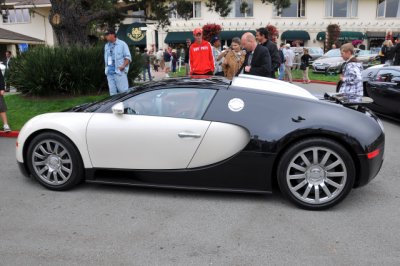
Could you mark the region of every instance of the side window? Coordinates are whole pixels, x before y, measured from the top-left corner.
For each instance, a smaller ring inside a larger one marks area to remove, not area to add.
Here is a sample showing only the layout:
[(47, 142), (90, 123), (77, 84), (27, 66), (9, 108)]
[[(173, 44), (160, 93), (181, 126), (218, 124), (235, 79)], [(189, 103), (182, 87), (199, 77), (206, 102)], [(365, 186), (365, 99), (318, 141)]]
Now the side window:
[(380, 70), (376, 76), (375, 79), (375, 81), (382, 82), (391, 82), (394, 77), (400, 77), (400, 72), (395, 70)]
[(130, 98), (124, 101), (125, 114), (138, 115), (160, 116), (193, 119), (201, 119), (216, 92), (217, 91), (210, 89), (178, 88), (174, 89), (163, 89), (146, 92)]

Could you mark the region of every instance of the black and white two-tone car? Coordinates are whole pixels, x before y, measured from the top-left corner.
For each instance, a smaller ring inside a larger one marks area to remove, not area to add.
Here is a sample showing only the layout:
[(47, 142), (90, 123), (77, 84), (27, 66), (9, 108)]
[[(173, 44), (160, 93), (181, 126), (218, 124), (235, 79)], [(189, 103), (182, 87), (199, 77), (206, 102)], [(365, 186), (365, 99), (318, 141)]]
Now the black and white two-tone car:
[(378, 65), (364, 70), (362, 74), (363, 78), (364, 91), (364, 95), (373, 99), (373, 102), (366, 106), (380, 115), (389, 117), (393, 119), (400, 120), (400, 66), (396, 66)]
[(27, 175), (33, 176), (45, 187), (55, 190), (66, 190), (83, 181), (97, 183), (173, 188), (263, 193), (271, 192), (276, 182), (283, 194), (300, 207), (308, 209), (323, 209), (333, 206), (345, 198), (352, 188), (363, 186), (372, 180), (381, 168), (384, 152), (384, 134), (382, 125), (377, 117), (362, 106), (362, 102), (345, 96), (318, 99), (302, 88), (282, 81), (254, 76), (240, 75), (231, 82), (225, 79), (200, 77), (162, 80), (134, 88), (127, 93), (117, 95), (98, 102), (75, 107), (65, 112), (44, 114), (33, 118), (25, 124), (18, 137), (16, 156), (21, 170)]

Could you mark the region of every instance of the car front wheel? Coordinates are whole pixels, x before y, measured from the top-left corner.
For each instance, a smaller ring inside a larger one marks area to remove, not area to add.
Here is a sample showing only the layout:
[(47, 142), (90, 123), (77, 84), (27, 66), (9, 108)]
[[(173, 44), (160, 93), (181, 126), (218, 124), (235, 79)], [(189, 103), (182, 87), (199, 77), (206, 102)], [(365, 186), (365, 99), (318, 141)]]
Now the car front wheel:
[(352, 158), (346, 150), (338, 143), (329, 139), (319, 138), (313, 138), (298, 142), (288, 149), (283, 155), (278, 166), (278, 183), (281, 190), (284, 195), (297, 205), (304, 209), (319, 210), (328, 208), (334, 206), (345, 198), (353, 186), (355, 179), (355, 166)]
[(79, 152), (73, 144), (65, 137), (55, 133), (49, 132), (47, 133), (43, 133), (35, 137), (29, 145), (26, 160), (30, 172), (44, 187), (54, 190), (66, 190), (72, 187), (81, 181), (83, 177), (83, 166)]

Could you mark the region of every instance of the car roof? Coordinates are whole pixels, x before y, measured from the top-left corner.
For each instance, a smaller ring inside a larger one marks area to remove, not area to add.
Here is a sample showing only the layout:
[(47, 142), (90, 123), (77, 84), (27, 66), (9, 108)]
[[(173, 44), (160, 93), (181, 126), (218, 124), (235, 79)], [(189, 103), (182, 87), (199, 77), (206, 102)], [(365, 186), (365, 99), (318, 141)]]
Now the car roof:
[(227, 89), (231, 86), (237, 89), (242, 89), (276, 93), (300, 97), (316, 100), (317, 98), (306, 90), (293, 84), (275, 79), (262, 77), (253, 75), (240, 74), (231, 81), (223, 77), (211, 76), (194, 76), (175, 78), (166, 78), (161, 80), (149, 82), (142, 85), (131, 92), (136, 92), (157, 89), (160, 87), (165, 88), (186, 88), (190, 87), (195, 88), (200, 88)]
[(150, 89), (158, 87), (188, 87), (186, 86), (195, 87), (199, 87), (207, 84), (209, 86), (215, 88), (226, 88), (230, 85), (231, 81), (223, 77), (213, 76), (203, 75), (205, 76), (193, 76), (173, 78), (163, 78), (165, 79), (144, 83), (141, 87), (144, 89)]
[(263, 77), (252, 75), (240, 74), (239, 76), (234, 78), (231, 86), (259, 91), (275, 93), (287, 95), (300, 97), (315, 100), (319, 99), (313, 95), (308, 91), (303, 88), (293, 84), (279, 80), (270, 78)]

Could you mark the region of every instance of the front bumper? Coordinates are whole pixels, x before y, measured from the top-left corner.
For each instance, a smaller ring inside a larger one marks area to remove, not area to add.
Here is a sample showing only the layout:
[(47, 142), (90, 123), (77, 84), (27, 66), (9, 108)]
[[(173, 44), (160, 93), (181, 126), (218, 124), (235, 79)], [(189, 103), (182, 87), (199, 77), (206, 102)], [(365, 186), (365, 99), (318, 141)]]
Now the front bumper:
[(339, 73), (340, 69), (340, 66), (336, 66), (322, 65), (316, 65), (318, 66), (313, 65), (313, 72), (322, 73), (327, 73), (332, 72)]
[(24, 163), (23, 163), (17, 161), (18, 166), (21, 173), (26, 177), (30, 177), (30, 174), (27, 168)]
[(375, 157), (372, 159), (368, 159), (366, 154), (360, 155), (358, 155), (359, 163), (360, 163), (359, 168), (359, 177), (360, 177), (355, 184), (355, 187), (360, 187), (365, 185), (372, 181), (376, 176), (379, 172), (383, 164), (384, 158), (384, 143), (377, 148), (380, 150), (379, 155)]

